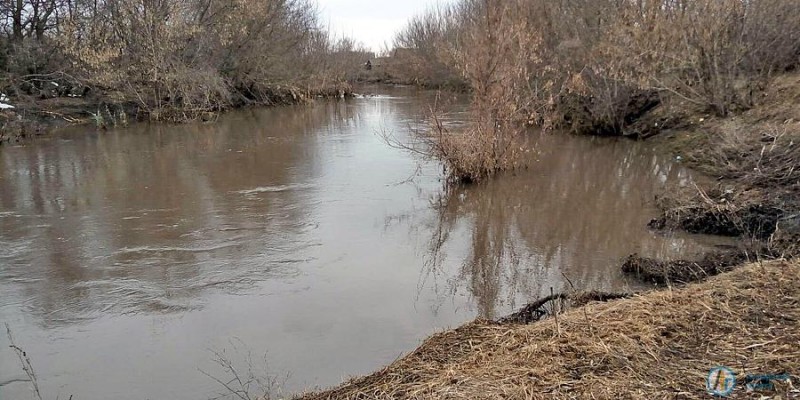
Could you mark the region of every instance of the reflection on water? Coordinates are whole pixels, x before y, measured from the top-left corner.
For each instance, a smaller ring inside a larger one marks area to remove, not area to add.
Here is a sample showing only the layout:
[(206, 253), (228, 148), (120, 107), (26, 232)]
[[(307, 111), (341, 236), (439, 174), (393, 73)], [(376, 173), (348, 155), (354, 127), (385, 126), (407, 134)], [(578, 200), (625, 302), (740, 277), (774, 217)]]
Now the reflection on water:
[[(325, 124), (334, 129), (353, 121), (352, 108), (332, 105), (287, 112), (277, 119), (274, 112), (242, 114), (233, 123), (185, 127), (145, 126), (114, 134), (93, 133), (88, 137), (71, 137), (38, 146), (6, 150), (1, 154), (5, 177), (0, 182), (0, 209), (9, 211), (0, 221), (3, 248), (10, 250), (5, 254), (2, 271), (4, 280), (17, 282), (27, 311), (40, 314), (44, 324), (68, 323), (103, 313), (180, 310), (191, 309), (195, 291), (216, 285), (237, 286), (272, 277), (296, 273), (292, 265), (304, 262), (304, 250), (317, 244), (309, 234), (314, 226), (308, 218), (315, 188), (303, 182), (318, 167), (306, 140), (296, 137), (309, 134)], [(267, 196), (278, 191), (281, 196)]]
[[(538, 134), (533, 140), (538, 151), (529, 170), (490, 181), (486, 185), (450, 188), (437, 197), (434, 206), (437, 211), (425, 258), (426, 280), (446, 281), (444, 293), (448, 295), (463, 293), (473, 297), (480, 317), (497, 319), (538, 296), (546, 296), (552, 286), (557, 291), (570, 289), (570, 283), (577, 289), (629, 290), (637, 287), (635, 282), (627, 282), (619, 271), (620, 259), (634, 252), (665, 259), (691, 255), (704, 250), (698, 237), (666, 237), (646, 230), (646, 224), (655, 211), (652, 207), (653, 195), (667, 182), (690, 183), (687, 170), (635, 143), (584, 138), (567, 140), (560, 136)], [(453, 258), (461, 262), (456, 275), (443, 270)], [(702, 238), (710, 245), (710, 238)]]
[[(415, 347), (424, 336), (478, 317), (496, 317), (570, 280), (576, 287), (614, 290), (628, 287), (617, 268), (619, 259), (632, 252), (669, 257), (700, 251), (695, 237), (663, 237), (646, 231), (645, 224), (653, 215), (650, 198), (667, 182), (688, 181), (686, 171), (637, 144), (553, 135), (536, 136), (537, 153), (530, 169), (477, 186), (443, 190), (439, 166), (385, 145), (379, 133), (387, 129), (401, 139), (419, 122), (433, 95), (406, 89), (390, 89), (385, 95), (311, 106), (244, 111), (225, 116), (216, 125), (140, 126), (109, 132), (79, 130), (27, 145), (0, 148), (0, 319), (10, 325), (18, 343), (28, 350), (47, 397), (84, 399), (209, 398), (217, 385), (197, 370), (214, 368), (209, 349), (219, 349), (235, 338), (258, 354), (266, 352), (277, 375), (291, 374), (285, 389), (293, 391), (335, 384), (350, 375), (368, 373)], [(0, 399), (29, 397), (20, 368), (0, 337)]]

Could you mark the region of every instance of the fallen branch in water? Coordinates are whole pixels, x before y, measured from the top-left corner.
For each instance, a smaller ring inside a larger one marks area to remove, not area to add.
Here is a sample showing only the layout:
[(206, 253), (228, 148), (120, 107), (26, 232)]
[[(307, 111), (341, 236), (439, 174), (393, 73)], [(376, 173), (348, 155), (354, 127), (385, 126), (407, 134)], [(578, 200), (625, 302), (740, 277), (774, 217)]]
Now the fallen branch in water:
[(518, 311), (506, 317), (500, 319), (496, 322), (503, 324), (527, 324), (538, 321), (551, 315), (556, 315), (556, 306), (554, 303), (548, 311), (547, 305), (556, 301), (560, 301), (559, 308), (563, 310), (565, 301), (571, 301), (571, 307), (579, 307), (587, 304), (591, 302), (603, 302), (632, 297), (632, 293), (615, 293), (595, 291), (568, 293), (555, 293), (528, 304)]

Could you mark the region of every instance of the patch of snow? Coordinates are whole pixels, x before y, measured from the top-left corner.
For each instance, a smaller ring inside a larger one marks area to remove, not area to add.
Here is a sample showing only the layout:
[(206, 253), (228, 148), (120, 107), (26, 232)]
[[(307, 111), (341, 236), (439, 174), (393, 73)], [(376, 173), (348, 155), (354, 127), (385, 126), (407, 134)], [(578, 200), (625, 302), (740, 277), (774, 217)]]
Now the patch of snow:
[(4, 93), (0, 93), (0, 110), (13, 109), (15, 108), (11, 105), (6, 103), (10, 100), (8, 96)]
[(59, 84), (55, 82), (50, 82), (53, 86), (58, 87), (59, 87)]

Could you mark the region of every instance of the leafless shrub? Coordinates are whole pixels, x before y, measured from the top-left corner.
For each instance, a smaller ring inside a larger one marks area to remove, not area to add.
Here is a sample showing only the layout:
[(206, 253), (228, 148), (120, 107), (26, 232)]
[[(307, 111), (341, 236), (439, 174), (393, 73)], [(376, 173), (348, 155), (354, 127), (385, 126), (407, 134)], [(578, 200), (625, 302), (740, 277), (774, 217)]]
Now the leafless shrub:
[(420, 15), (413, 17), (401, 31), (397, 34), (394, 42), (395, 50), (390, 53), (389, 73), (400, 78), (401, 81), (432, 87), (458, 87), (463, 86), (465, 82), (463, 76), (459, 73), (457, 63), (452, 58), (452, 52), (447, 48), (454, 43), (463, 31), (463, 18), (470, 16), (469, 3), (465, 2), (456, 7), (441, 6), (430, 9)]
[[(0, 65), (11, 79), (9, 86), (14, 87), (24, 76), (35, 74), (67, 73), (78, 80), (103, 102), (134, 103), (153, 119), (182, 120), (194, 118), (231, 107), (254, 103), (272, 103), (285, 100), (298, 101), (335, 86), (335, 94), (344, 87), (349, 74), (369, 57), (351, 41), (331, 38), (318, 22), (316, 9), (309, 0), (235, 0), (102, 0), (21, 0), (0, 2)], [(20, 90), (19, 96), (38, 96)]]
[(447, 129), (435, 115), (432, 119), (433, 133), (425, 137), (432, 155), (444, 161), (454, 181), (478, 181), (496, 172), (521, 166), (521, 140), (525, 123), (580, 133), (624, 135), (633, 122), (660, 104), (711, 111), (720, 116), (751, 107), (758, 92), (768, 85), (773, 74), (797, 66), (800, 59), (800, 8), (791, 0), (663, 0), (649, 1), (581, 0), (558, 2), (546, 0), (512, 1), (462, 0), (454, 4), (429, 11), (410, 21), (394, 42), (410, 62), (409, 72), (417, 83), (436, 82), (456, 73), (472, 90), (472, 110), (469, 127), (457, 130)]
[(525, 151), (523, 137), (526, 127), (524, 123), (528, 111), (526, 92), (518, 89), (524, 87), (527, 74), (528, 51), (539, 44), (524, 34), (525, 21), (514, 18), (514, 2), (495, 2), (484, 0), (471, 0), (461, 3), (459, 7), (433, 14), (412, 24), (401, 36), (401, 40), (424, 39), (428, 34), (438, 38), (444, 35), (450, 19), (456, 19), (460, 22), (458, 38), (434, 44), (434, 51), (449, 59), (463, 78), (471, 87), (472, 102), (467, 126), (450, 129), (443, 122), (438, 110), (434, 109), (431, 114), (432, 130), (422, 136), (427, 154), (443, 161), (449, 177), (452, 181), (468, 183), (482, 180), (500, 171), (509, 170), (523, 166), (521, 154)]
[(251, 351), (245, 349), (243, 343), (237, 340), (231, 340), (229, 348), (218, 351), (212, 351), (214, 363), (221, 369), (219, 376), (202, 370), (199, 371), (219, 384), (225, 390), (213, 399), (265, 400), (271, 399), (275, 391), (279, 389), (283, 382), (275, 376), (270, 374), (266, 355), (256, 363), (253, 359)]
[[(622, 134), (629, 123), (663, 100), (708, 109), (721, 116), (752, 106), (756, 93), (769, 84), (771, 75), (797, 66), (800, 61), (800, 7), (792, 0), (664, 0), (648, 1), (578, 0), (566, 2), (532, 0), (525, 2), (504, 1), (495, 5), (511, 8), (510, 18), (495, 26), (493, 33), (499, 37), (510, 33), (520, 39), (518, 54), (525, 54), (527, 84), (514, 87), (528, 99), (529, 120), (549, 128), (566, 128), (578, 132), (609, 134)], [(476, 50), (468, 44), (471, 15), (481, 15), (480, 1), (462, 0), (445, 12), (430, 12), (411, 22), (398, 37), (396, 45), (412, 48), (426, 60), (429, 69), (463, 68), (466, 55)]]
[(43, 400), (38, 385), (38, 381), (30, 359), (25, 351), (16, 344), (13, 338), (10, 327), (6, 322), (5, 326), (10, 345), (9, 347), (14, 351), (18, 358), (21, 366), (28, 378), (35, 397), (39, 400)]
[(635, 66), (640, 66), (642, 83), (690, 103), (709, 108), (722, 117), (730, 112), (752, 106), (753, 94), (765, 84), (772, 73), (781, 71), (797, 63), (798, 47), (800, 43), (800, 32), (795, 22), (800, 16), (800, 11), (794, 2), (785, 0), (763, 0), (753, 1), (731, 0), (704, 0), (700, 1), (660, 1), (647, 3), (625, 9), (615, 45), (621, 47)]

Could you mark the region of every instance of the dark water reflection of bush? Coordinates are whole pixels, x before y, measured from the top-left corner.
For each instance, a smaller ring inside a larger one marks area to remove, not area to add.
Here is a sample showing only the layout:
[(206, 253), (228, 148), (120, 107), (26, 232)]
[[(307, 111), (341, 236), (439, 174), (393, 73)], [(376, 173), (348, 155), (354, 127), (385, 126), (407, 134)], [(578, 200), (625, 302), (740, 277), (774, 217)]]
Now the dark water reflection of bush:
[[(531, 166), (528, 170), (499, 177), (484, 184), (449, 188), (432, 203), (436, 210), (422, 282), (444, 286), (442, 292), (451, 295), (465, 291), (475, 298), (481, 317), (492, 318), (538, 296), (546, 294), (552, 286), (557, 290), (568, 289), (568, 281), (580, 289), (628, 290), (638, 284), (626, 281), (619, 271), (619, 259), (635, 252), (665, 258), (690, 255), (701, 248), (695, 240), (661, 235), (647, 230), (646, 223), (654, 216), (653, 197), (667, 182), (688, 184), (691, 179), (686, 169), (664, 157), (658, 156), (646, 146), (631, 142), (546, 135), (537, 135)], [(459, 248), (454, 237), (469, 236), (469, 246)], [(446, 272), (447, 264), (461, 259), (458, 271)]]

